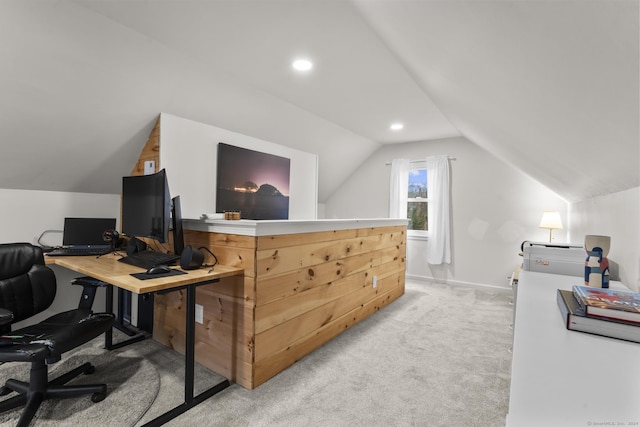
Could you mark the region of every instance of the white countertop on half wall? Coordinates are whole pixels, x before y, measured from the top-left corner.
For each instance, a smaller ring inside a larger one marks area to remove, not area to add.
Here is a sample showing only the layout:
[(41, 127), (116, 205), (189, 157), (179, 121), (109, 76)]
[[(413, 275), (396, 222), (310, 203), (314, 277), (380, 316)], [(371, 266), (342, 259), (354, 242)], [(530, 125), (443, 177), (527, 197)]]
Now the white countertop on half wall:
[(408, 219), (366, 218), (364, 219), (331, 219), (309, 220), (229, 220), (207, 219), (183, 219), (183, 228), (190, 230), (252, 236), (262, 236), (292, 234), (327, 231), (390, 226), (407, 226)]

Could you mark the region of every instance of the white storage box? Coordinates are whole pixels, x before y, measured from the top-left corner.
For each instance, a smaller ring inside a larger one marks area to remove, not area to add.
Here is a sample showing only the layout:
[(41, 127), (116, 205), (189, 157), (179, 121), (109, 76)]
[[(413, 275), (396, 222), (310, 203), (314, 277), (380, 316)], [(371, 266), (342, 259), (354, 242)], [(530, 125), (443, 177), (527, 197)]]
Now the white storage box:
[(566, 245), (537, 242), (525, 242), (523, 245), (523, 270), (530, 271), (573, 276), (584, 277), (585, 262), (587, 255), (586, 251), (582, 246), (566, 244)]

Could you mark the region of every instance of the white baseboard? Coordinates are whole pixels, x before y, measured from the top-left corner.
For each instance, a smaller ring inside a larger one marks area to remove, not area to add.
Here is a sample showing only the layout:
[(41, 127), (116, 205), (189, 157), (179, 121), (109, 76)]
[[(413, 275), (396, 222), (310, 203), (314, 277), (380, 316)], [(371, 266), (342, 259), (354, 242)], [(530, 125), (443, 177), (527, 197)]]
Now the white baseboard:
[(404, 279), (414, 281), (423, 282), (427, 282), (460, 286), (473, 287), (478, 287), (489, 288), (493, 290), (503, 291), (508, 292), (512, 292), (512, 288), (507, 286), (500, 286), (478, 283), (461, 281), (457, 280), (452, 280), (448, 279), (443, 281), (443, 280), (428, 276), (422, 276), (416, 275), (406, 274)]

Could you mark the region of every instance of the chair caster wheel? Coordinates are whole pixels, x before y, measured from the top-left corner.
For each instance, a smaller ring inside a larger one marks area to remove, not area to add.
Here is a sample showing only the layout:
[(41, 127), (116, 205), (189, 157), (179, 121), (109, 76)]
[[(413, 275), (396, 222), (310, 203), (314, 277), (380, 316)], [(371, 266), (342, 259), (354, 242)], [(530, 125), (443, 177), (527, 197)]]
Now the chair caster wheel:
[(0, 396), (4, 396), (9, 394), (13, 392), (13, 390), (3, 386), (4, 387), (0, 387)]
[(84, 374), (86, 375), (90, 375), (94, 373), (95, 373), (96, 368), (92, 365), (90, 365), (84, 370)]
[(105, 399), (106, 397), (106, 393), (93, 393), (91, 396), (91, 401), (95, 403), (99, 402)]

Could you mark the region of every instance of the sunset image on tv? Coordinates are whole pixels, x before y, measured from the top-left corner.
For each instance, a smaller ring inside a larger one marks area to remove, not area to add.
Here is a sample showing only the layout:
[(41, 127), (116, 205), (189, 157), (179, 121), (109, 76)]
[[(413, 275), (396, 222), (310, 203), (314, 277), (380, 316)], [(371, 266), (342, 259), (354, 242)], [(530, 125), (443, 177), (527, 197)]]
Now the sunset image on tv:
[(268, 219), (288, 219), (289, 205), (290, 159), (226, 144), (218, 143), (216, 212), (239, 211), (243, 219), (263, 220)]

